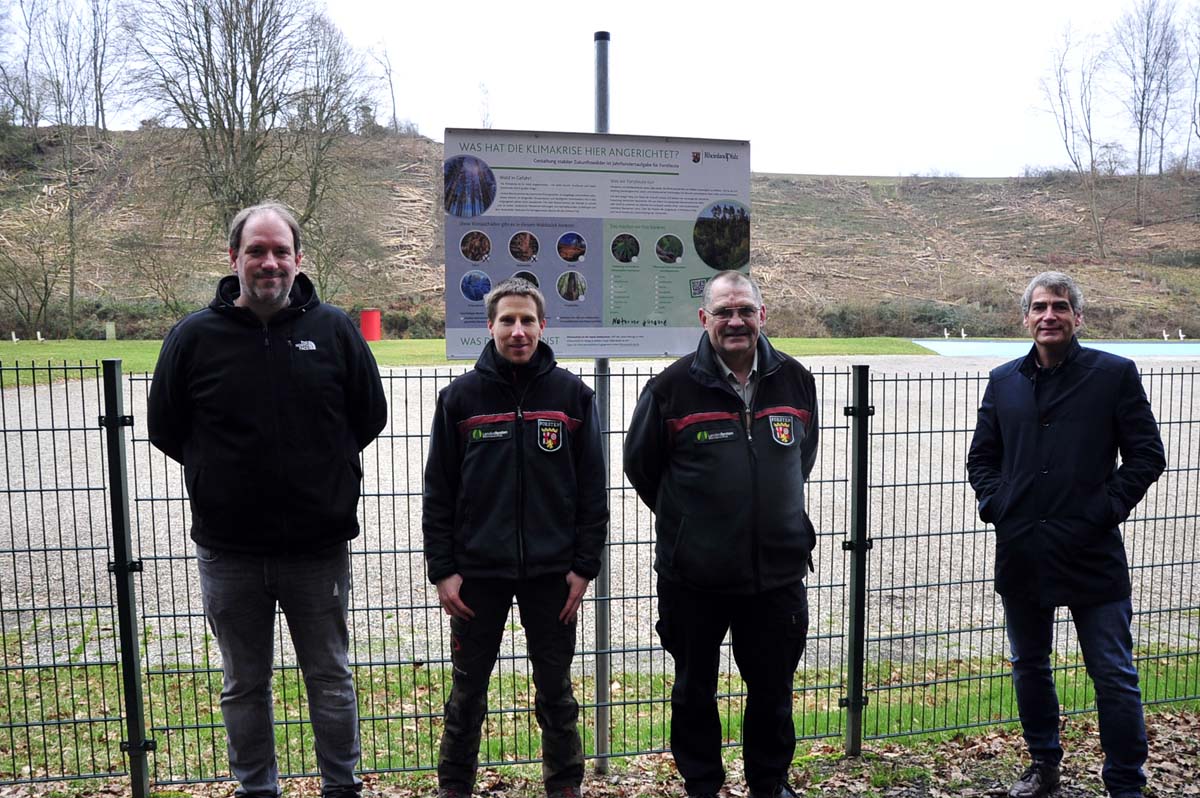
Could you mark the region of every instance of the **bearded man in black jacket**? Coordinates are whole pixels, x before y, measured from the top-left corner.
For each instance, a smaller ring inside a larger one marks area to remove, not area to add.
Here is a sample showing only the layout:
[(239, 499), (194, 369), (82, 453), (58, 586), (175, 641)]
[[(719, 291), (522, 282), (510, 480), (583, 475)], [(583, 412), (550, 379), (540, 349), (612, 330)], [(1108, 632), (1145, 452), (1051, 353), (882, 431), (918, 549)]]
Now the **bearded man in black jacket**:
[(542, 731), (543, 778), (548, 798), (578, 798), (583, 774), (583, 754), (570, 675), (576, 637), (576, 620), (583, 593), (600, 568), (608, 517), (604, 460), (593, 391), (576, 376), (556, 366), (552, 349), (540, 339), (546, 322), (544, 297), (531, 283), (515, 278), (499, 283), (485, 298), (490, 339), (472, 370), (454, 380), (438, 397), (425, 475), (423, 528), (428, 577), (437, 587), (440, 605), (451, 618), (453, 685), (447, 705), (438, 766), (439, 798), (468, 798), (474, 785), (482, 725), (487, 708), (487, 688), (513, 598), (517, 599), (536, 686), (535, 714)]
[(299, 226), (284, 206), (268, 203), (244, 209), (231, 222), (228, 253), (234, 274), (221, 279), (211, 305), (179, 321), (164, 341), (149, 395), (148, 426), (151, 443), (184, 466), (205, 615), (221, 650), (223, 674), (221, 701), (231, 771), (240, 783), (237, 796), (276, 798), (280, 793), (274, 745), (271, 684), (276, 605), (284, 612), (306, 686), (324, 798), (346, 798), (359, 794), (363, 785), (354, 772), (360, 753), (356, 696), (348, 660), (349, 540), (358, 535), (357, 509), (361, 480), (360, 453), (386, 425), (388, 407), (372, 354), (346, 313), (320, 302), (311, 281), (298, 270), (302, 257)]

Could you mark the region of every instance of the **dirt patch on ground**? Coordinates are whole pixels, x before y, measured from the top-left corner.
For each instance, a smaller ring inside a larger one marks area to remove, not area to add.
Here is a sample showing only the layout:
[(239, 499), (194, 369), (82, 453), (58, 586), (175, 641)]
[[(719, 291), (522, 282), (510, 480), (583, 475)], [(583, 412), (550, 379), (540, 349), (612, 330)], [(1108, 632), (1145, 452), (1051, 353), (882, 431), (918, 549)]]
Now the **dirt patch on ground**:
[[(1017, 729), (1006, 728), (934, 742), (868, 744), (860, 757), (845, 757), (839, 743), (803, 744), (791, 771), (791, 784), (801, 796), (900, 798), (933, 798), (1003, 796), (1025, 764), (1024, 746)], [(1200, 710), (1156, 711), (1147, 716), (1150, 745), (1147, 797), (1200, 796)], [(609, 776), (594, 775), (590, 766), (583, 793), (594, 798), (681, 798), (685, 795), (669, 754), (614, 760)], [(1064, 721), (1063, 736), (1066, 755), (1058, 798), (1096, 798), (1105, 794), (1099, 773), (1102, 760), (1095, 717), (1089, 714)], [(0, 786), (0, 798), (95, 798), (130, 794), (126, 779), (102, 782)], [(487, 798), (534, 798), (544, 795), (535, 765), (483, 771), (475, 794)], [(415, 798), (433, 795), (436, 787), (431, 773), (409, 775), (368, 775), (365, 796), (372, 798)], [(224, 798), (233, 792), (229, 783), (158, 787), (152, 794), (161, 798)], [(729, 751), (728, 782), (722, 798), (744, 798), (748, 795), (734, 748)], [(317, 779), (293, 779), (285, 783), (287, 798), (320, 798)]]

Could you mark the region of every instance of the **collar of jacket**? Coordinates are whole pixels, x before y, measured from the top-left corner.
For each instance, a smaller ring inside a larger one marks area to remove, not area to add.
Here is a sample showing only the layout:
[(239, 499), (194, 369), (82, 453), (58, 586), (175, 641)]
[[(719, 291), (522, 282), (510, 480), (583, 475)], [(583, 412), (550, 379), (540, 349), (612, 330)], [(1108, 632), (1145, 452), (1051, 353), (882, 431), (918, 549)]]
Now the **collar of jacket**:
[[(1020, 373), (1032, 381), (1041, 369), (1037, 356), (1036, 344), (1035, 343), (1019, 367)], [(1050, 370), (1052, 374), (1066, 368), (1078, 355), (1082, 348), (1076, 336), (1073, 336), (1066, 355), (1062, 361)]]
[[(240, 294), (240, 285), (237, 275), (227, 275), (219, 281), (214, 299), (208, 304), (211, 309), (228, 317), (258, 327), (262, 326), (257, 316), (248, 309), (237, 306), (235, 302)], [(274, 325), (311, 310), (320, 304), (315, 287), (305, 273), (297, 273), (289, 295), (290, 305), (277, 313), (269, 320), (268, 325)]]
[[(701, 336), (689, 373), (694, 380), (710, 387), (721, 387), (732, 391), (722, 374), (717, 359), (716, 353), (706, 331)], [(766, 335), (760, 333), (757, 343), (758, 369), (760, 379), (779, 369), (784, 362), (784, 358), (770, 343)]]
[[(476, 362), (475, 369), (488, 378), (511, 384), (510, 377), (512, 366), (500, 356), (496, 350), (494, 340), (489, 339)], [(531, 379), (539, 377), (553, 369), (557, 364), (554, 354), (550, 346), (543, 341), (539, 340), (537, 348), (529, 365), (533, 372)]]

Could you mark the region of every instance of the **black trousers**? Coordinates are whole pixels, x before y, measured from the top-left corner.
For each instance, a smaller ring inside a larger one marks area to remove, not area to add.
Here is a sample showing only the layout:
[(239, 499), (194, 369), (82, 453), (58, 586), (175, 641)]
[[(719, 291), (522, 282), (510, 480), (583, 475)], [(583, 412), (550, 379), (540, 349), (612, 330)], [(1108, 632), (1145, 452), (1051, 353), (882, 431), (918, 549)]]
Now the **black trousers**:
[(445, 706), (445, 719), (438, 764), (439, 786), (459, 788), (469, 794), (475, 783), (482, 724), (486, 714), (488, 685), (514, 596), (525, 631), (536, 691), (535, 714), (542, 732), (543, 779), (548, 790), (581, 784), (584, 770), (582, 744), (578, 729), (578, 705), (571, 690), (570, 669), (576, 642), (576, 623), (564, 624), (557, 619), (569, 593), (564, 574), (520, 580), (464, 579), (460, 593), (464, 603), (476, 613), (470, 622), (451, 618), (453, 678), (451, 694)]
[(768, 794), (785, 781), (795, 749), (795, 733), (792, 716), (793, 678), (805, 645), (808, 626), (808, 604), (803, 581), (754, 595), (729, 595), (699, 591), (660, 577), (658, 581), (659, 618), (656, 627), (664, 647), (675, 661), (675, 682), (672, 692), (671, 749), (689, 794), (717, 792), (726, 779), (721, 757), (722, 732), (716, 697), (720, 660), (720, 644), (731, 629), (733, 654), (747, 690), (743, 726), (743, 757), (747, 783), (753, 795)]

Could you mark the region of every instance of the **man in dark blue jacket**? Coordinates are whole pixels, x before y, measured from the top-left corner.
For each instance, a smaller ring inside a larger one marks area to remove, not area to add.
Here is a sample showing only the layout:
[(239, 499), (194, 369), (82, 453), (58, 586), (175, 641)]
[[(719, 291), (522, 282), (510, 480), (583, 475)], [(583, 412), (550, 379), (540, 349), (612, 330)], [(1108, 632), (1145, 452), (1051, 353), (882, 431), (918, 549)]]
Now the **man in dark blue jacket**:
[(271, 685), (276, 604), (284, 612), (305, 681), (324, 798), (348, 798), (361, 792), (361, 780), (354, 774), (360, 752), (356, 698), (348, 658), (347, 616), (350, 582), (347, 541), (358, 535), (357, 509), (362, 475), (358, 455), (386, 425), (387, 407), (378, 370), (370, 351), (346, 313), (320, 302), (309, 279), (297, 271), (302, 258), (299, 227), (290, 213), (280, 205), (264, 204), (242, 210), (230, 224), (229, 255), (234, 274), (221, 279), (213, 303), (179, 322), (165, 338), (147, 403), (150, 442), (184, 466), (205, 615), (221, 650), (223, 673), (221, 700), (231, 772), (240, 781), (237, 796), (274, 798), (280, 794), (274, 744)]
[(1120, 526), (1166, 466), (1158, 428), (1135, 365), (1127, 359), (1080, 346), (1074, 334), (1083, 322), (1083, 298), (1077, 285), (1063, 273), (1045, 272), (1032, 279), (1022, 298), (1023, 322), (1035, 341), (1029, 354), (991, 371), (968, 457), (969, 478), (977, 496), (980, 519), (996, 527), (995, 584), (1004, 604), (1018, 709), (1032, 763), (1008, 793), (1013, 798), (1040, 798), (1053, 792), (1060, 779), (1059, 705), (1050, 665), (1055, 607), (1070, 607), (1088, 673), (1094, 682), (1105, 761), (1102, 776), (1113, 798), (1142, 796), (1147, 745), (1137, 672), (1132, 661), (1130, 578)]
[(784, 798), (795, 794), (786, 782), (796, 743), (792, 712), (794, 674), (806, 644), (808, 609), (804, 579), (815, 543), (815, 532), (806, 512), (804, 485), (815, 463), (818, 441), (817, 398), (813, 376), (794, 359), (774, 349), (761, 331), (767, 315), (758, 286), (742, 272), (724, 271), (709, 279), (699, 317), (704, 330), (695, 353), (681, 358), (648, 383), (634, 411), (624, 449), (624, 471), (643, 502), (655, 512), (659, 637), (676, 664), (672, 693), (671, 750), (689, 796), (715, 798), (726, 779), (720, 751), (723, 738), (716, 697), (722, 640), (732, 630), (733, 655), (748, 692), (742, 733), (745, 774), (752, 798)]
[(539, 339), (545, 326), (545, 302), (539, 290), (522, 279), (509, 279), (496, 286), (485, 298), (490, 339), (472, 370), (454, 380), (438, 397), (425, 476), (423, 511), (424, 547), (429, 580), (436, 585), (441, 606), (450, 617), (453, 675), (438, 763), (439, 798), (469, 798), (474, 785), (489, 682), (514, 596), (525, 631), (536, 691), (535, 714), (542, 731), (543, 778), (548, 798), (578, 798), (583, 774), (583, 754), (569, 670), (575, 650), (577, 613), (585, 590), (600, 569), (608, 518), (604, 459), (593, 391), (572, 373), (557, 367), (550, 347)]

